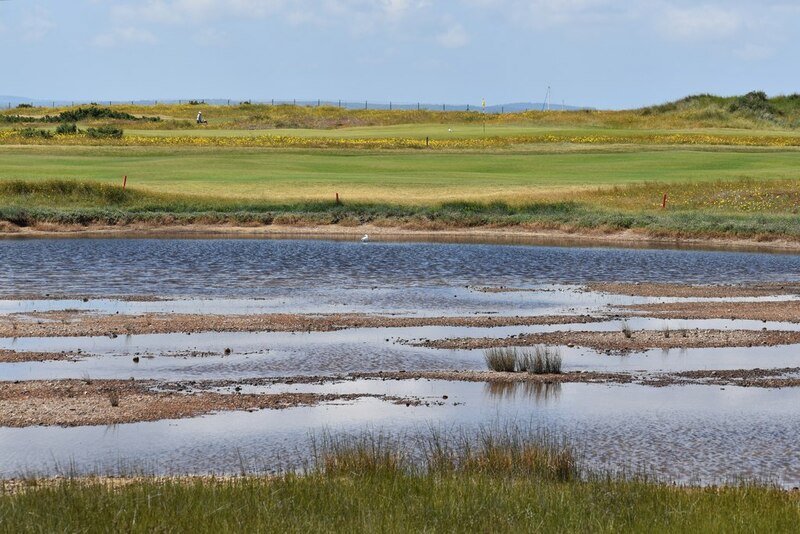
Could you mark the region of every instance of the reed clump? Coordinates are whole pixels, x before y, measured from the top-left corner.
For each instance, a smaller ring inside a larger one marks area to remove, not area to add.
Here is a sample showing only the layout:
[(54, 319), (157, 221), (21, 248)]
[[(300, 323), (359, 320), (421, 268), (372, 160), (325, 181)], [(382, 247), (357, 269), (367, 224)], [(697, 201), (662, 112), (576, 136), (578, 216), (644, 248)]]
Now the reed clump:
[(537, 346), (533, 348), (503, 347), (485, 350), (484, 357), (487, 365), (490, 370), (498, 372), (525, 372), (533, 374), (561, 374), (562, 358), (558, 348), (545, 346)]

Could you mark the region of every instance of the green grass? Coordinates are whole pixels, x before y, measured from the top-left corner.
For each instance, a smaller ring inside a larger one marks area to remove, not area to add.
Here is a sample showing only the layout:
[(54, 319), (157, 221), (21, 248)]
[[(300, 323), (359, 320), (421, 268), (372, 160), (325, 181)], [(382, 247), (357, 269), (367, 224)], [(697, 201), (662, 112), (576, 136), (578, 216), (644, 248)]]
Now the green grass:
[(421, 460), (411, 460), (409, 440), (396, 441), (372, 436), (325, 442), (317, 455), (317, 467), (306, 473), (263, 478), (157, 480), (145, 478), (131, 481), (65, 479), (58, 482), (29, 480), (27, 489), (7, 494), (0, 492), (0, 529), (9, 532), (521, 532), (794, 532), (800, 519), (799, 496), (764, 485), (740, 485), (704, 488), (675, 487), (638, 478), (626, 478), (580, 471), (568, 446), (518, 432), (484, 433), (453, 442), (441, 435), (423, 438)]
[(154, 192), (276, 202), (327, 201), (337, 192), (347, 201), (417, 205), (428, 205), (449, 201), (499, 201), (519, 203), (540, 199), (545, 193), (647, 182), (710, 182), (748, 177), (757, 180), (794, 178), (800, 162), (800, 151), (708, 151), (681, 149), (662, 151), (550, 153), (403, 153), (372, 151), (359, 152), (311, 150), (299, 151), (121, 147), (31, 147), (0, 147), (0, 179), (76, 179), (121, 185), (123, 174), (128, 176), (130, 186)]

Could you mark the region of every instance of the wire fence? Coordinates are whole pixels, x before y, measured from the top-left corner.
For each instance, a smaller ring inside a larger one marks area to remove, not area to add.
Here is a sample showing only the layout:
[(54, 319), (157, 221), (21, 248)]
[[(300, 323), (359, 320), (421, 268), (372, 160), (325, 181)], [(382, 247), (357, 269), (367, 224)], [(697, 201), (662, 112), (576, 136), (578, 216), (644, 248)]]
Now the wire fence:
[(59, 107), (89, 105), (128, 105), (153, 106), (162, 104), (218, 105), (238, 106), (245, 105), (269, 105), (276, 106), (289, 105), (305, 107), (335, 107), (344, 109), (379, 110), (391, 110), (457, 112), (518, 113), (530, 111), (556, 111), (590, 109), (580, 107), (542, 103), (513, 103), (494, 105), (488, 105), (484, 108), (482, 104), (459, 104), (412, 102), (392, 102), (337, 100), (322, 99), (314, 100), (281, 99), (259, 100), (219, 99), (176, 99), (154, 100), (98, 100), (94, 101), (58, 100), (47, 101), (39, 100), (24, 101), (18, 99), (14, 100), (0, 101), (0, 106), (7, 108), (46, 107), (58, 108)]

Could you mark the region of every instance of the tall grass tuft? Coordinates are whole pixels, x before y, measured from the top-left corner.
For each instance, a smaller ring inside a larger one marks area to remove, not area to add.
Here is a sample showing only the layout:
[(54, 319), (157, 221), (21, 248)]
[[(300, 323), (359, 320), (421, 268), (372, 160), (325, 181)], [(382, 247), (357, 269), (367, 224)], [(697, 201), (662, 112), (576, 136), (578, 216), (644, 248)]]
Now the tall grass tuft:
[(485, 351), (484, 356), (487, 365), (490, 370), (498, 372), (515, 372), (517, 369), (517, 365), (519, 357), (516, 347), (500, 347), (498, 348), (492, 348)]
[(562, 358), (557, 348), (545, 346), (538, 346), (533, 349), (520, 349), (516, 347), (508, 347), (492, 348), (485, 351), (484, 357), (489, 369), (498, 372), (527, 372), (533, 374), (561, 374)]
[(319, 445), (314, 446), (315, 466), (312, 473), (325, 476), (360, 476), (369, 477), (387, 475), (439, 476), (444, 477), (466, 475), (517, 476), (540, 480), (559, 481), (577, 480), (581, 475), (576, 454), (570, 446), (547, 435), (524, 431), (516, 427), (504, 428), (483, 428), (473, 433), (462, 432), (456, 433), (432, 430), (428, 433), (414, 436), (389, 436), (367, 432), (354, 437), (335, 438), (325, 435)]
[(558, 349), (556, 348), (544, 346), (537, 346), (534, 351), (532, 368), (528, 371), (534, 374), (561, 374), (562, 358)]
[(630, 326), (627, 321), (623, 320), (621, 324), (621, 330), (624, 336), (628, 339), (632, 338), (632, 330)]

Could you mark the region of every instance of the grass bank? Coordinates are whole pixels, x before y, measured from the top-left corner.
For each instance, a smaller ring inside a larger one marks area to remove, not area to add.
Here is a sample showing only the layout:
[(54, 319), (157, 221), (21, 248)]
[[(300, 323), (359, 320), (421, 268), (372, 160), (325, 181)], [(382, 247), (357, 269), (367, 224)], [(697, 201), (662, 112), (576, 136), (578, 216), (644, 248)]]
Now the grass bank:
[[(273, 202), (266, 200), (227, 199), (159, 193), (100, 183), (65, 180), (0, 180), (0, 217), (6, 232), (43, 225), (80, 226), (122, 226), (140, 224), (156, 227), (168, 225), (288, 225), (301, 226), (338, 225), (344, 227), (367, 225), (414, 230), (442, 230), (470, 228), (502, 228), (520, 230), (556, 230), (570, 232), (618, 232), (631, 230), (651, 237), (690, 238), (713, 237), (767, 241), (775, 239), (800, 240), (800, 220), (793, 211), (796, 203), (765, 192), (763, 184), (746, 181), (737, 183), (737, 195), (729, 196), (705, 209), (693, 207), (694, 198), (713, 198), (714, 183), (677, 199), (680, 209), (627, 211), (624, 205), (652, 203), (659, 186), (648, 185), (616, 189), (621, 206), (615, 207), (609, 197), (616, 193), (603, 190), (562, 198), (517, 204), (502, 202), (474, 202), (464, 201), (422, 205), (356, 202), (315, 201)], [(777, 181), (770, 190), (778, 191), (789, 186)], [(731, 190), (726, 183), (718, 183), (723, 192)], [(775, 204), (773, 213), (764, 208), (770, 202)], [(769, 198), (754, 207), (754, 199)]]
[(438, 435), (424, 439), (413, 461), (408, 446), (373, 436), (326, 442), (317, 452), (316, 467), (305, 473), (267, 477), (168, 479), (27, 481), (21, 488), (4, 485), (0, 498), (0, 525), (5, 531), (24, 532), (76, 531), (85, 532), (245, 532), (268, 531), (295, 532), (669, 532), (794, 532), (800, 518), (800, 500), (796, 494), (761, 485), (697, 488), (674, 487), (645, 480), (593, 475), (580, 470), (569, 447), (550, 440), (518, 434), (482, 434), (475, 439), (450, 441)]

